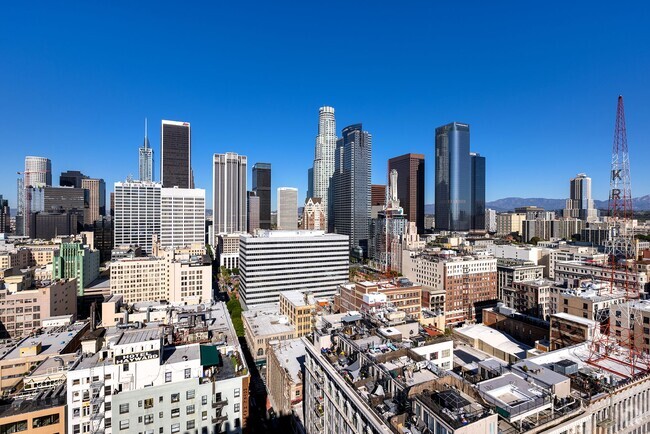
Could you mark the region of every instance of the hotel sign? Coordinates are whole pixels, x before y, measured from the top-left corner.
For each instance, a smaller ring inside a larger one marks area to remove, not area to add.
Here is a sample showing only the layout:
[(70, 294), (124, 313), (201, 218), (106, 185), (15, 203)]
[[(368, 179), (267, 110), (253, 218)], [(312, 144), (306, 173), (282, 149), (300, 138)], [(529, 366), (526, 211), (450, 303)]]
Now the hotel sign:
[(116, 355), (114, 358), (114, 363), (117, 364), (131, 363), (145, 360), (149, 360), (159, 358), (159, 351), (155, 350), (148, 351), (136, 353)]

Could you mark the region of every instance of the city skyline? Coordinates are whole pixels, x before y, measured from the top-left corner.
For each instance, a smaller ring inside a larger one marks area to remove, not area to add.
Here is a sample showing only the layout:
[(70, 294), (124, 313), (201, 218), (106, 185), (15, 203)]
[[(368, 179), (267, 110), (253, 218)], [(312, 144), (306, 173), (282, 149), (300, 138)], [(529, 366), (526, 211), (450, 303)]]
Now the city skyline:
[[(642, 17), (647, 16), (648, 5), (639, 4), (634, 12), (591, 4), (587, 16), (579, 5), (568, 5), (560, 18), (545, 9), (514, 20), (515, 7), (475, 5), (470, 9), (458, 8), (468, 32), (451, 32), (451, 23), (428, 24), (433, 17), (450, 13), (453, 8), (442, 5), (423, 5), (398, 11), (381, 5), (364, 11), (375, 28), (364, 24), (359, 31), (310, 36), (304, 41), (287, 38), (307, 24), (293, 19), (286, 34), (281, 29), (290, 16), (284, 8), (260, 5), (262, 15), (273, 18), (242, 25), (237, 5), (229, 5), (217, 15), (227, 17), (222, 26), (205, 26), (217, 14), (211, 7), (199, 13), (193, 5), (181, 12), (198, 20), (193, 28), (169, 37), (159, 32), (170, 20), (154, 8), (135, 5), (131, 17), (142, 26), (126, 26), (118, 39), (103, 31), (115, 21), (111, 11), (98, 15), (91, 4), (70, 15), (49, 5), (26, 12), (10, 6), (4, 15), (8, 37), (0, 39), (8, 61), (0, 76), (8, 86), (5, 100), (13, 102), (0, 110), (6, 164), (12, 169), (0, 174), (3, 195), (16, 208), (15, 175), (26, 155), (41, 155), (52, 159), (53, 175), (72, 168), (104, 178), (109, 186), (138, 173), (137, 148), (142, 141), (142, 120), (183, 119), (193, 124), (192, 160), (197, 187), (210, 189), (212, 153), (236, 152), (275, 165), (274, 188), (280, 185), (296, 186), (302, 199), (307, 185), (304, 172), (311, 166), (318, 108), (326, 105), (336, 108), (339, 126), (361, 122), (374, 134), (373, 183), (385, 183), (387, 159), (409, 152), (426, 154), (426, 203), (433, 203), (433, 128), (456, 119), (473, 125), (473, 143), (488, 160), (486, 199), (491, 200), (508, 196), (565, 198), (566, 180), (583, 171), (593, 178), (593, 198), (606, 199), (615, 101), (619, 92), (626, 96), (634, 197), (649, 194), (650, 175), (641, 170), (649, 152), (645, 145), (650, 134), (648, 99), (650, 92), (643, 74), (649, 59), (635, 54), (648, 33)], [(333, 65), (313, 69), (327, 43), (333, 57), (348, 47), (361, 44), (372, 64), (373, 75), (365, 67), (343, 73)], [(206, 62), (205, 69), (181, 69), (181, 63), (165, 60), (163, 47), (183, 48), (194, 63)], [(444, 46), (464, 47), (450, 52), (450, 61), (439, 62), (432, 53)], [(243, 30), (254, 24), (270, 36), (263, 44)], [(315, 15), (316, 24), (335, 21), (335, 8)], [(536, 182), (552, 163), (554, 177), (548, 182)], [(555, 31), (541, 39), (541, 30), (551, 18)], [(43, 16), (41, 28), (24, 26), (22, 21), (34, 22)], [(389, 39), (380, 29), (388, 25), (397, 27)], [(270, 55), (278, 42), (286, 46), (286, 52)], [(149, 136), (152, 144), (161, 142), (155, 127)], [(527, 164), (521, 164), (520, 153), (536, 156)], [(493, 25), (507, 25), (508, 32), (492, 32)], [(303, 5), (295, 13), (312, 14), (311, 6)], [(46, 38), (54, 41), (45, 51), (38, 42)], [(250, 66), (268, 61), (265, 72)], [(227, 34), (234, 47), (221, 48)], [(293, 156), (290, 160), (280, 157), (278, 148)], [(73, 118), (75, 128), (61, 128)], [(604, 21), (609, 22), (608, 32), (602, 32)], [(287, 61), (300, 55), (301, 63)], [(160, 166), (156, 151), (157, 179)], [(409, 27), (401, 24), (408, 16)]]

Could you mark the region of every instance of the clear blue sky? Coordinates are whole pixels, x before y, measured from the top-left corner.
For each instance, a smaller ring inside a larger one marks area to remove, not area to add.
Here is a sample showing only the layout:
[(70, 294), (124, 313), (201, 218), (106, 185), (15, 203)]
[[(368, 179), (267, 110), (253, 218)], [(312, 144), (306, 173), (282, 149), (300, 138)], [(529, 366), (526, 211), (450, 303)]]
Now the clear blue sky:
[(15, 172), (23, 168), (25, 154), (50, 157), (56, 184), (61, 171), (78, 169), (93, 177), (104, 177), (110, 191), (113, 183), (137, 172), (137, 149), (142, 143), (144, 117), (150, 121), (150, 136), (158, 164), (160, 119), (191, 121), (196, 185), (212, 193), (211, 154), (233, 151), (273, 165), (273, 187), (296, 186), (304, 197), (307, 170), (312, 164), (319, 106), (332, 105), (336, 109), (338, 129), (360, 121), (373, 136), (373, 182), (385, 183), (387, 158), (411, 151), (427, 155), (427, 203), (433, 203), (433, 128), (453, 120), (471, 123), (471, 149), (487, 157), (487, 200), (510, 196), (563, 198), (568, 195), (568, 179), (581, 171), (593, 177), (594, 198), (606, 198), (617, 94), (625, 95), (632, 169), (632, 190), (634, 197), (650, 193), (650, 146), (650, 5), (646, 2), (456, 2), (425, 1), (413, 2), (201, 2), (11, 2), (4, 4), (0, 18), (0, 192), (15, 206)]

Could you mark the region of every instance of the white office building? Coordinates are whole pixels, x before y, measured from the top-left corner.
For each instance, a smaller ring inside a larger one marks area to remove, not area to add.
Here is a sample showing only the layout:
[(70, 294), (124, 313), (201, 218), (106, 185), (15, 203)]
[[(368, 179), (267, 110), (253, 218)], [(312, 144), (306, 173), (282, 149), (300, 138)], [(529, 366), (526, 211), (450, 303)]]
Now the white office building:
[[(247, 157), (229, 152), (224, 154), (214, 154), (213, 159), (213, 223), (215, 236), (224, 233), (247, 232)], [(217, 240), (213, 240), (214, 246)]]
[(162, 185), (158, 183), (141, 181), (127, 181), (123, 182), (116, 182), (114, 186), (114, 246), (127, 245), (139, 246), (149, 254), (152, 250), (152, 236), (161, 234), (161, 195)]
[(261, 304), (278, 303), (280, 291), (297, 290), (311, 291), (314, 296), (333, 296), (338, 285), (348, 282), (349, 252), (349, 240), (346, 235), (328, 234), (323, 231), (298, 230), (300, 231), (261, 231), (254, 236), (240, 236), (240, 254), (239, 258), (240, 278), (240, 299), (245, 306), (249, 307)]
[(277, 189), (277, 213), (278, 229), (283, 230), (294, 230), (298, 229), (298, 191), (296, 188), (286, 187), (281, 187)]
[(205, 235), (205, 189), (162, 188), (161, 193), (161, 230), (159, 239), (162, 247), (174, 247), (187, 246), (198, 243), (204, 243)]

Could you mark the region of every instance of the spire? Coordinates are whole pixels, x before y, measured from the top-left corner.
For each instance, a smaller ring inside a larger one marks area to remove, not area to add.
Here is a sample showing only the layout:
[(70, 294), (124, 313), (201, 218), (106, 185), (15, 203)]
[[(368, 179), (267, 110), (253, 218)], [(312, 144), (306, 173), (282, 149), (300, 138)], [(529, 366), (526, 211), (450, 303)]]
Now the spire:
[(148, 148), (149, 143), (148, 138), (148, 129), (147, 118), (145, 118), (144, 137), (144, 147), (145, 149)]

